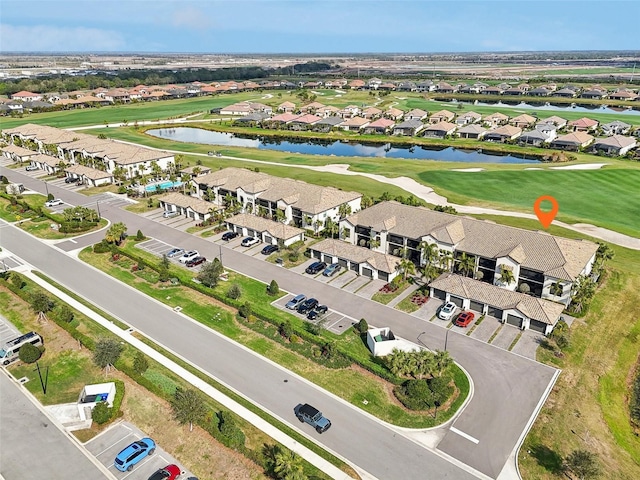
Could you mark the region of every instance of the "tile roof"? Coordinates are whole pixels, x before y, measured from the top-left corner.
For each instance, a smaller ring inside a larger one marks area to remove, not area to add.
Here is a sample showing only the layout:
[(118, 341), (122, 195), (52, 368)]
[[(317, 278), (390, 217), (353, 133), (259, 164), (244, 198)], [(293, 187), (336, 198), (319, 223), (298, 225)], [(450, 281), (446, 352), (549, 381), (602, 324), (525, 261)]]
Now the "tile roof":
[(29, 156), (33, 156), (37, 154), (35, 151), (25, 148), (12, 144), (8, 144), (8, 145), (0, 147), (0, 150), (15, 155), (19, 157)]
[(495, 112), (495, 113), (485, 116), (484, 119), (486, 121), (498, 120), (499, 121), (505, 121), (509, 119), (510, 118), (506, 115), (499, 112)]
[(176, 192), (170, 192), (158, 197), (160, 201), (183, 208), (188, 208), (200, 214), (205, 214), (223, 208), (213, 203), (208, 202), (199, 198), (186, 195)]
[(235, 191), (239, 188), (251, 192), (259, 192), (259, 198), (276, 202), (280, 200), (293, 205), (306, 213), (316, 214), (338, 206), (361, 197), (360, 193), (340, 190), (332, 187), (324, 187), (292, 179), (277, 177), (240, 168), (230, 167), (197, 177), (196, 181), (200, 184), (222, 187), (227, 190)]
[(61, 163), (63, 161), (59, 158), (48, 155), (42, 154), (38, 154), (31, 158), (32, 163), (33, 162), (38, 162), (54, 167)]
[(538, 120), (534, 117), (530, 115), (526, 114), (522, 114), (517, 116), (510, 119), (510, 123), (524, 123), (531, 124), (537, 121)]
[(335, 239), (326, 239), (309, 247), (311, 249), (342, 258), (355, 263), (367, 263), (377, 270), (389, 273), (395, 272), (398, 264), (400, 263), (400, 258), (372, 250)]
[(625, 148), (633, 145), (634, 146), (637, 144), (636, 139), (627, 136), (619, 135), (613, 135), (613, 136), (597, 140), (594, 146), (597, 148), (600, 146), (604, 146), (620, 148)]
[[(418, 240), (431, 236), (442, 243), (457, 244), (455, 249), (487, 258), (495, 258), (514, 255), (520, 258), (525, 254), (521, 266), (566, 280), (574, 280), (580, 274), (597, 250), (597, 244), (583, 240), (573, 240), (552, 236), (543, 232), (532, 231), (434, 211), (423, 207), (413, 207), (392, 201), (379, 203), (347, 217), (346, 221), (353, 225), (371, 226), (377, 231), (385, 231), (412, 239)], [(384, 227), (387, 220), (393, 220), (392, 224)], [(524, 253), (515, 250), (519, 245)]]
[(93, 180), (101, 179), (106, 178), (113, 178), (113, 174), (100, 170), (78, 164), (74, 164), (67, 167), (64, 171), (69, 173), (73, 173), (77, 175), (81, 175)]
[(354, 127), (361, 127), (368, 124), (370, 121), (369, 119), (360, 117), (353, 117), (346, 120), (345, 121), (345, 122), (341, 124), (341, 126)]
[(490, 284), (447, 272), (429, 284), (429, 286), (439, 290), (443, 290), (459, 297), (472, 299), (503, 310), (516, 309), (531, 319), (537, 320), (549, 325), (555, 325), (564, 308), (562, 304), (534, 297), (499, 287)]
[(226, 220), (227, 223), (259, 231), (268, 233), (272, 236), (277, 239), (287, 240), (294, 237), (298, 237), (305, 230), (289, 225), (288, 225), (258, 216), (250, 214), (242, 213), (234, 216)]
[(579, 119), (569, 122), (570, 127), (571, 126), (584, 127), (593, 127), (597, 126), (599, 122), (595, 120), (585, 117)]
[(587, 144), (592, 141), (593, 141), (594, 137), (584, 132), (573, 132), (568, 134), (557, 137), (553, 142), (556, 143), (569, 143), (579, 145)]
[(383, 128), (389, 128), (393, 126), (395, 124), (393, 120), (390, 119), (380, 118), (368, 124), (368, 127)]
[(322, 118), (318, 116), (311, 114), (305, 114), (300, 116), (299, 116), (292, 120), (292, 123), (299, 123), (312, 125), (321, 120), (322, 120)]
[(446, 133), (453, 131), (458, 126), (454, 124), (446, 121), (440, 121), (439, 123), (433, 124), (430, 125), (425, 128), (425, 131), (437, 131), (448, 132)]
[(499, 135), (511, 137), (519, 134), (523, 131), (521, 128), (510, 125), (505, 125), (488, 132), (492, 135)]
[(481, 134), (487, 132), (488, 130), (477, 124), (469, 124), (459, 128), (457, 132), (459, 134)]

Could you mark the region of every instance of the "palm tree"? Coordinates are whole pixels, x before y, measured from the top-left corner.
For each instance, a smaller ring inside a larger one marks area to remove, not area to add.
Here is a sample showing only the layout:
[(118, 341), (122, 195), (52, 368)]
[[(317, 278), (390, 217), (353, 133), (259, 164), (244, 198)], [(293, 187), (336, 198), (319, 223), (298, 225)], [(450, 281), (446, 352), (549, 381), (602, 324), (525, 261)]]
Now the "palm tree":
[(509, 266), (505, 265), (501, 265), (500, 268), (500, 281), (506, 286), (508, 286), (515, 281), (515, 277), (512, 270)]
[(469, 276), (469, 273), (473, 272), (475, 265), (475, 256), (468, 256), (464, 251), (459, 258), (458, 266), (458, 270), (463, 273), (464, 276)]
[(375, 238), (373, 238), (368, 241), (368, 245), (371, 250), (374, 250), (379, 247), (381, 243), (377, 237)]
[(451, 270), (453, 263), (453, 253), (446, 250), (439, 250), (438, 258), (440, 265), (444, 270), (451, 271)]
[(422, 253), (423, 261), (426, 264), (432, 264), (437, 257), (438, 253), (438, 249), (437, 244), (424, 241), (420, 243), (420, 249)]
[(116, 243), (120, 241), (122, 237), (126, 232), (127, 228), (125, 224), (121, 222), (119, 222), (111, 225), (107, 231), (105, 235), (105, 240), (109, 243)]
[(408, 256), (408, 252), (405, 246), (402, 253), (402, 258), (397, 266), (397, 270), (402, 273), (404, 282), (406, 281), (408, 275), (412, 275), (416, 273), (416, 269), (415, 265), (412, 260)]
[(324, 228), (325, 232), (333, 238), (339, 233), (339, 225), (329, 217), (327, 217), (325, 221)]
[(554, 282), (550, 287), (550, 293), (555, 296), (560, 296), (564, 293), (564, 288), (562, 284), (558, 281), (559, 282)]
[(448, 351), (437, 351), (434, 356), (434, 375), (440, 377), (444, 372), (446, 370), (452, 365), (453, 361)]
[(350, 205), (346, 203), (344, 203), (339, 206), (339, 213), (340, 219), (346, 218), (351, 212), (352, 210)]
[(294, 452), (286, 448), (281, 448), (275, 455), (274, 461), (275, 459), (273, 470), (279, 479), (288, 480), (304, 480), (306, 476), (303, 469), (302, 458), (300, 457)]
[(363, 196), (361, 199), (361, 208), (364, 209), (365, 209), (373, 205), (373, 200), (370, 196), (364, 195)]
[(615, 255), (615, 253), (608, 244), (602, 242), (598, 242), (599, 246), (596, 255), (596, 264), (600, 269), (603, 268), (606, 261), (613, 259)]
[(277, 208), (275, 211), (275, 221), (282, 223), (284, 223), (286, 219), (286, 215), (284, 211), (281, 209)]
[(425, 280), (427, 284), (428, 284), (436, 278), (437, 278), (440, 272), (436, 266), (430, 263), (427, 263), (423, 268), (421, 272), (422, 276)]

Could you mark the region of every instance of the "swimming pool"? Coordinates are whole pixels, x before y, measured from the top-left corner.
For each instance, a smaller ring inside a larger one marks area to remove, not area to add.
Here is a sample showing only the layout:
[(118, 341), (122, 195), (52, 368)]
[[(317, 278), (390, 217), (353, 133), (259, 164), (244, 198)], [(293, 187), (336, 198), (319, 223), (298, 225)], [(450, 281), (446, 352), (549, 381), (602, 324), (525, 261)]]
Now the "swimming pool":
[(167, 189), (180, 186), (184, 183), (182, 182), (178, 182), (164, 181), (166, 182), (157, 183), (145, 186), (145, 190), (149, 192), (155, 191), (159, 187), (162, 189)]

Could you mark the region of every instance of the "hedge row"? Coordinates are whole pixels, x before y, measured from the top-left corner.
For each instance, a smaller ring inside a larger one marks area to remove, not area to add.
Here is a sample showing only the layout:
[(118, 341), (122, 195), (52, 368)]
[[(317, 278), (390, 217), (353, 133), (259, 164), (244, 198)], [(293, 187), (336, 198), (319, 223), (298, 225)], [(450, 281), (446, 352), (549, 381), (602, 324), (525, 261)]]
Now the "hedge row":
[(633, 382), (631, 395), (630, 406), (630, 415), (632, 420), (636, 425), (640, 425), (640, 368), (636, 371), (636, 375)]

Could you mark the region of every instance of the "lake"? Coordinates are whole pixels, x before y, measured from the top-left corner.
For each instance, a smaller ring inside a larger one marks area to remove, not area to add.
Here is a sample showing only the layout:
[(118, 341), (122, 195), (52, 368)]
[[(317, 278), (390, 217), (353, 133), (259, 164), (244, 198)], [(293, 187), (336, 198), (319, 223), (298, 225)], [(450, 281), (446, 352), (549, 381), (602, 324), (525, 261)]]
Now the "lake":
[(307, 139), (283, 139), (259, 136), (240, 135), (189, 127), (177, 127), (147, 130), (146, 133), (155, 137), (174, 141), (222, 146), (244, 147), (293, 153), (343, 157), (369, 157), (429, 160), (452, 162), (481, 163), (506, 163), (510, 164), (539, 163), (534, 157), (508, 155), (472, 150), (467, 150), (450, 147), (445, 148), (386, 144), (368, 144), (356, 142), (331, 141)]

